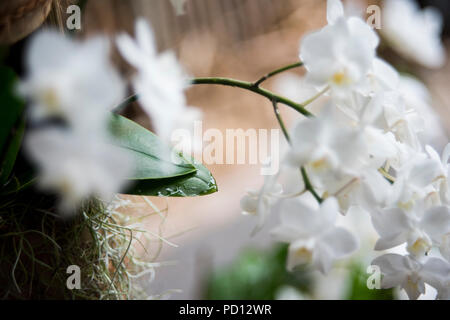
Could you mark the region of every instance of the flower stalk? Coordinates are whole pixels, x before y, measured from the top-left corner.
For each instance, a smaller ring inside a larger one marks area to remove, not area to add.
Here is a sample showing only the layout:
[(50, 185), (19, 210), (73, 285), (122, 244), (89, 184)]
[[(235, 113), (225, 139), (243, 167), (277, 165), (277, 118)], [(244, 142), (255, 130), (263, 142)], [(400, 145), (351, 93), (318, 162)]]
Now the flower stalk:
[(240, 88), (246, 90), (253, 92), (267, 98), (273, 103), (274, 101), (288, 106), (307, 117), (311, 117), (314, 115), (303, 107), (304, 106), (289, 99), (276, 94), (266, 89), (261, 88), (254, 83), (248, 82), (227, 78), (210, 77), (212, 78), (195, 78), (190, 82), (194, 85), (201, 85), (206, 84), (227, 86)]
[(258, 87), (264, 82), (270, 78), (275, 76), (286, 71), (292, 70), (293, 69), (298, 68), (303, 66), (303, 62), (299, 61), (301, 62), (294, 63), (278, 69), (271, 72), (262, 77), (253, 84), (256, 87)]

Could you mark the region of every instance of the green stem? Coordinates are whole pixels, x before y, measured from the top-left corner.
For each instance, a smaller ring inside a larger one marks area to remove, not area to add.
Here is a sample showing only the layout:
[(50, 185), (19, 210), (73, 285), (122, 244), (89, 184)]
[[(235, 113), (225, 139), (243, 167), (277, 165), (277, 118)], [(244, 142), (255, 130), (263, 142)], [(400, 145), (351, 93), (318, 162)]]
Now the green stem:
[(265, 81), (274, 76), (289, 70), (303, 66), (303, 62), (296, 62), (298, 63), (291, 64), (271, 72), (261, 78), (252, 84), (256, 87), (257, 87)]
[(289, 144), (291, 143), (290, 137), (283, 120), (280, 113), (277, 102), (275, 101), (273, 101), (273, 106), (275, 115), (280, 126), (285, 137)]
[[(310, 181), (307, 173), (305, 167), (301, 167), (301, 171), (303, 182), (304, 180), (305, 187), (305, 191), (310, 191), (311, 193), (319, 203), (323, 203), (323, 200), (317, 193), (312, 185)], [(276, 101), (273, 101), (273, 106), (275, 114), (276, 117), (278, 121), (284, 135), (289, 144), (291, 144), (291, 140), (288, 132), (282, 118), (277, 104)]]
[(269, 99), (271, 102), (276, 101), (277, 103), (281, 103), (290, 107), (307, 117), (313, 117), (313, 114), (307, 110), (300, 104), (294, 102), (284, 97), (278, 95), (268, 90), (256, 86), (252, 83), (233, 79), (225, 78), (197, 78), (190, 81), (194, 85), (209, 84), (216, 85), (220, 85), (240, 88), (246, 90), (253, 92)]
[(318, 202), (322, 204), (323, 200), (317, 193), (311, 183), (307, 174), (305, 167), (301, 167), (301, 172), (304, 182), (305, 185), (305, 189), (311, 192), (311, 193)]

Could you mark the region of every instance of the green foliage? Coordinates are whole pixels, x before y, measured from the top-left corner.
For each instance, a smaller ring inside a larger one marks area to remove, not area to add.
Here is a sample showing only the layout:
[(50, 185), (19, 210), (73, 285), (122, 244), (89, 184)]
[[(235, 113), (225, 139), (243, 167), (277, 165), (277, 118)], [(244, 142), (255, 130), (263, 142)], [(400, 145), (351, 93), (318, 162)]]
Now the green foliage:
[(13, 174), (3, 186), (0, 190), (0, 196), (7, 196), (16, 193), (20, 192), (33, 185), (36, 180), (35, 174), (33, 170), (27, 168), (25, 173)]
[(367, 280), (369, 275), (366, 273), (364, 268), (362, 265), (355, 263), (352, 268), (350, 276), (350, 283), (349, 290), (345, 298), (349, 300), (394, 300), (393, 290), (389, 289), (372, 289), (372, 290), (367, 287)]
[(11, 134), (11, 139), (5, 150), (3, 157), (0, 164), (0, 185), (4, 185), (7, 181), (10, 176), (13, 169), (19, 152), (21, 147), (23, 138), (25, 131), (25, 117), (21, 117), (17, 128), (14, 128)]
[(25, 119), (23, 115), (24, 106), (24, 102), (14, 95), (14, 88), (17, 78), (14, 72), (9, 68), (1, 66), (0, 69), (0, 103), (1, 101), (0, 113), (0, 185), (3, 185), (9, 178), (13, 169), (23, 138), (25, 127)]
[(191, 163), (196, 167), (196, 172), (179, 177), (155, 180), (143, 180), (139, 181), (130, 189), (125, 193), (137, 195), (157, 196), (174, 197), (188, 197), (208, 195), (217, 192), (218, 188), (215, 180), (211, 173), (202, 165), (195, 162), (192, 158)]
[(114, 143), (124, 149), (131, 155), (135, 162), (137, 168), (134, 172), (134, 176), (130, 177), (131, 180), (150, 180), (163, 179), (183, 176), (188, 174), (195, 173), (196, 169), (193, 165), (177, 154), (173, 152), (155, 135), (131, 120), (119, 115), (112, 114), (111, 125), (111, 131), (115, 139)]
[(308, 275), (304, 270), (299, 269), (293, 273), (286, 271), (287, 246), (283, 245), (275, 248), (269, 251), (247, 250), (230, 266), (214, 273), (211, 278), (207, 288), (206, 299), (223, 300), (231, 299), (244, 300), (272, 300), (276, 298), (276, 291), (286, 284), (302, 291), (308, 290), (310, 283)]
[(189, 161), (182, 156), (169, 149), (157, 136), (134, 122), (122, 116), (113, 114), (111, 120), (111, 131), (115, 139), (115, 143), (129, 152), (135, 161), (136, 165), (136, 170), (134, 176), (129, 179), (133, 181), (132, 187), (124, 193), (139, 195), (181, 197), (194, 196), (210, 194), (217, 191), (217, 186), (215, 181), (210, 172), (201, 164), (195, 163), (193, 159)]
[[(293, 287), (302, 292), (311, 293), (313, 283), (309, 272), (304, 268), (297, 268), (292, 272), (286, 271), (287, 246), (282, 245), (268, 251), (247, 250), (235, 261), (229, 266), (214, 272), (210, 278), (207, 285), (205, 298), (215, 300), (272, 300), (276, 298), (276, 294), (279, 289), (284, 286)], [(348, 300), (394, 300), (393, 290), (381, 290), (377, 289), (371, 290), (367, 288), (367, 280), (368, 276), (362, 264), (352, 263), (350, 274), (348, 278), (349, 283), (347, 291), (342, 298)]]

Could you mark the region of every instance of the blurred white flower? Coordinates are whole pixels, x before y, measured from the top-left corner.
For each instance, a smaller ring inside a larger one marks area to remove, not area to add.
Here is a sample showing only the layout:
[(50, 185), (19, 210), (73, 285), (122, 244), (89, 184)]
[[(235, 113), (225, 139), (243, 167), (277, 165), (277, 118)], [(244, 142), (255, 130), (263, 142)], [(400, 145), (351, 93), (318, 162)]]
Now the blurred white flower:
[(193, 113), (186, 105), (186, 100), (184, 92), (188, 85), (188, 78), (184, 71), (178, 62), (174, 53), (168, 51), (158, 55), (153, 32), (149, 24), (143, 19), (138, 19), (135, 26), (136, 40), (133, 40), (129, 35), (125, 34), (119, 35), (116, 41), (121, 54), (131, 65), (137, 69), (137, 74), (133, 80), (134, 90), (139, 96), (140, 103), (144, 110), (151, 119), (156, 132), (160, 136), (166, 141), (170, 141), (173, 130), (177, 129), (180, 123), (186, 116), (195, 114), (198, 117), (200, 113)]
[(173, 7), (175, 11), (176, 15), (181, 15), (185, 14), (185, 5), (187, 0), (170, 0)]
[(438, 258), (429, 258), (424, 264), (410, 256), (404, 256), (396, 254), (386, 254), (375, 259), (372, 264), (380, 267), (383, 276), (381, 284), (383, 289), (399, 287), (405, 290), (410, 299), (418, 299), (421, 294), (425, 294), (425, 282), (434, 287), (439, 291), (448, 290), (445, 284), (448, 279), (450, 272), (450, 264)]
[(399, 75), (395, 68), (385, 61), (379, 58), (375, 58), (373, 61), (373, 64), (371, 68), (367, 73), (366, 77), (357, 89), (361, 93), (365, 95), (369, 95), (385, 91), (397, 90), (399, 85)]
[(415, 150), (419, 152), (422, 150), (421, 144), (417, 133), (424, 131), (424, 125), (423, 120), (417, 112), (416, 110), (407, 107), (403, 98), (397, 91), (389, 91), (384, 94), (383, 107), (383, 112), (385, 123), (384, 129), (393, 133), (398, 141), (406, 144)]
[(381, 31), (383, 36), (396, 51), (405, 57), (426, 67), (433, 68), (437, 68), (442, 67), (445, 62), (446, 58), (445, 50), (442, 44), (440, 36), (443, 25), (442, 17), (438, 10), (433, 8), (426, 8), (422, 11), (416, 2), (411, 0), (384, 1), (383, 15), (382, 13), (383, 23)]
[[(316, 87), (314, 86), (302, 76), (299, 76), (293, 73), (287, 73), (279, 76), (276, 80), (274, 84), (274, 89), (282, 95), (294, 101), (302, 102), (307, 101), (314, 97), (319, 93)], [(316, 105), (317, 106), (321, 107), (321, 103), (326, 95), (324, 94), (323, 96), (319, 97), (313, 101), (311, 101), (307, 108), (314, 113)]]
[(39, 123), (53, 117), (62, 119), (64, 123), (58, 126), (48, 122), (44, 128), (30, 130), (25, 140), (25, 150), (38, 169), (38, 183), (41, 188), (60, 195), (60, 210), (66, 213), (74, 213), (84, 200), (95, 196), (107, 201), (124, 186), (125, 180), (131, 173), (131, 160), (118, 148), (111, 145), (108, 129), (109, 113), (124, 98), (125, 84), (110, 62), (110, 48), (108, 40), (103, 37), (92, 38), (82, 42), (73, 40), (55, 31), (44, 31), (33, 37), (26, 53), (26, 77), (19, 85), (19, 92), (30, 101), (29, 113), (32, 123)]
[(306, 299), (305, 295), (296, 288), (291, 286), (287, 285), (283, 286), (278, 289), (277, 290), (275, 294), (275, 299), (278, 300), (304, 300)]
[(352, 174), (361, 167), (362, 160), (367, 156), (367, 151), (363, 136), (360, 131), (342, 125), (338, 123), (334, 106), (329, 104), (321, 113), (318, 117), (311, 119), (306, 119), (299, 122), (294, 128), (291, 134), (292, 147), (288, 153), (288, 162), (291, 166), (299, 168), (302, 166), (307, 166), (313, 174), (341, 174), (343, 173)]
[(342, 4), (339, 0), (328, 1), (328, 13), (327, 15), (329, 24), (319, 31), (306, 36), (302, 41), (300, 52), (300, 58), (304, 63), (305, 67), (308, 72), (306, 76), (311, 83), (317, 86), (325, 86), (329, 85), (335, 93), (340, 93), (349, 89), (357, 85), (363, 80), (372, 66), (375, 55), (375, 50), (378, 45), (379, 40), (376, 34), (362, 19), (355, 17), (345, 18), (343, 10)]
[(439, 190), (435, 186), (443, 176), (443, 169), (440, 159), (433, 159), (432, 149), (428, 147), (429, 155), (422, 153), (411, 154), (411, 158), (404, 162), (404, 164), (396, 170), (396, 175), (395, 182), (393, 183), (391, 192), (386, 203), (386, 207), (399, 207), (408, 211), (413, 211), (417, 205), (425, 205), (426, 208), (443, 204), (438, 193)]
[(449, 164), (450, 156), (450, 142), (444, 149), (440, 158), (439, 154), (430, 146), (426, 146), (426, 150), (430, 157), (431, 161), (433, 161), (437, 167), (433, 176), (433, 181), (437, 184), (437, 188), (439, 192), (440, 196), (440, 202), (450, 206), (450, 162)]
[(432, 99), (430, 93), (424, 84), (417, 79), (410, 76), (401, 75), (400, 78), (398, 90), (402, 96), (405, 103), (408, 109), (413, 109), (423, 120), (423, 128), (427, 128), (419, 133), (419, 137), (424, 144), (442, 145), (447, 143), (447, 138), (438, 115), (432, 106)]
[(330, 198), (320, 205), (315, 208), (309, 206), (297, 199), (288, 200), (283, 203), (280, 211), (281, 219), (281, 225), (275, 228), (272, 233), (276, 240), (283, 242), (289, 243), (289, 250), (287, 268), (290, 270), (299, 265), (309, 263), (320, 271), (325, 274), (330, 270), (335, 260), (343, 258), (356, 251), (358, 247), (358, 243), (355, 237), (345, 229), (335, 226), (338, 213), (338, 205), (336, 199)]
[(55, 31), (43, 31), (32, 39), (27, 51), (26, 58), (27, 77), (18, 85), (20, 93), (31, 100), (30, 112), (32, 120), (38, 120), (49, 117), (61, 117), (72, 126), (88, 129), (93, 126), (103, 125), (107, 111), (111, 110), (123, 99), (125, 92), (125, 85), (111, 64), (109, 57), (110, 51), (108, 39), (101, 37), (93, 38), (83, 42), (73, 40)]
[(112, 200), (112, 196), (123, 188), (126, 180), (132, 173), (132, 166), (127, 154), (124, 154), (122, 150), (112, 145), (98, 132), (75, 132), (71, 130), (55, 128), (51, 128), (32, 131), (26, 139), (25, 144), (26, 150), (31, 159), (36, 165), (38, 169), (38, 183), (42, 189), (61, 195), (60, 210), (67, 214), (74, 213), (83, 200), (87, 200), (90, 197), (98, 197), (102, 200), (107, 201)]
[(277, 183), (277, 175), (270, 176), (265, 176), (265, 182), (262, 188), (259, 191), (249, 190), (246, 195), (242, 198), (240, 203), (242, 212), (245, 215), (250, 215), (258, 217), (258, 222), (255, 228), (252, 233), (253, 235), (260, 230), (263, 226), (265, 221), (271, 210), (272, 205), (279, 200), (282, 192), (282, 188), (280, 184)]
[(327, 20), (329, 24), (333, 24), (342, 17), (344, 16), (345, 12), (343, 4), (341, 0), (327, 0)]
[(392, 248), (406, 242), (408, 245), (407, 250), (412, 254), (417, 257), (423, 256), (429, 252), (433, 245), (441, 245), (441, 240), (443, 236), (450, 232), (450, 208), (443, 206), (438, 207), (433, 207), (427, 210), (416, 208), (413, 212), (408, 212), (401, 208), (391, 208), (372, 213), (372, 222), (380, 237), (375, 247), (376, 250), (384, 250)]

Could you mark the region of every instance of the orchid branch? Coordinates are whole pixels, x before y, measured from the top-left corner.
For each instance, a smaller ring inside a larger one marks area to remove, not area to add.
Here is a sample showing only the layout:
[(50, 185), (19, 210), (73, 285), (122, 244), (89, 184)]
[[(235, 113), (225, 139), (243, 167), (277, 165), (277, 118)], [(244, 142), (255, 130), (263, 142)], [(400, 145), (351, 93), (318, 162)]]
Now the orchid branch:
[[(262, 96), (270, 100), (273, 106), (276, 117), (279, 123), (284, 135), (288, 142), (290, 142), (290, 138), (288, 132), (279, 112), (278, 103), (288, 106), (307, 117), (315, 117), (312, 113), (305, 109), (305, 105), (297, 103), (289, 99), (274, 93), (266, 89), (260, 87), (260, 84), (272, 77), (286, 71), (303, 66), (303, 62), (298, 62), (293, 64), (280, 68), (264, 76), (255, 82), (249, 82), (227, 78), (214, 77), (202, 78), (195, 78), (191, 80), (191, 85), (203, 85), (207, 84), (212, 85), (220, 85), (239, 88), (253, 92)], [(305, 186), (305, 189), (311, 192), (320, 204), (323, 200), (317, 193), (311, 183), (304, 167), (302, 167), (301, 171)], [(121, 110), (133, 102), (137, 101), (140, 97), (136, 94), (134, 94), (125, 99), (123, 102), (114, 109), (117, 112)], [(307, 101), (307, 105), (326, 92), (328, 88), (323, 89), (319, 94)]]
[(277, 102), (274, 100), (271, 102), (273, 103), (273, 107), (276, 118), (286, 139), (289, 144), (290, 142), (290, 137), (284, 122), (281, 116), (278, 106)]
[(318, 202), (322, 204), (323, 200), (317, 193), (311, 183), (307, 174), (305, 167), (301, 167), (301, 172), (304, 182), (305, 185), (305, 189), (311, 192), (311, 193)]
[(271, 72), (260, 78), (260, 79), (253, 83), (253, 86), (258, 87), (265, 81), (274, 76), (289, 70), (304, 66), (303, 65), (303, 62), (296, 62), (298, 63), (291, 64)]
[(254, 83), (248, 82), (227, 78), (194, 78), (191, 83), (194, 85), (209, 84), (216, 85), (220, 85), (240, 88), (246, 90), (253, 92), (267, 98), (272, 102), (275, 101), (290, 107), (307, 117), (311, 117), (314, 115), (307, 110), (300, 104), (296, 103), (289, 99), (276, 94), (268, 90), (255, 86)]
[[(289, 99), (276, 94), (266, 89), (260, 88), (260, 84), (261, 84), (268, 79), (281, 73), (287, 71), (303, 66), (303, 62), (299, 62), (282, 67), (269, 73), (254, 82), (248, 82), (227, 78), (219, 78), (215, 77), (207, 78), (195, 78), (191, 80), (191, 84), (196, 85), (204, 84), (221, 85), (235, 87), (250, 91), (265, 97), (273, 103), (281, 103), (290, 107), (307, 117), (311, 117), (314, 115), (303, 107), (306, 107), (302, 104), (297, 103)], [(138, 100), (139, 96), (135, 94), (127, 98), (114, 109), (115, 112), (120, 111), (130, 104)], [(306, 102), (315, 99), (318, 97), (314, 97)], [(325, 92), (321, 92), (320, 95)]]
[[(301, 172), (305, 187), (304, 192), (303, 190), (301, 194), (302, 194), (307, 191), (310, 191), (313, 196), (314, 196), (319, 203), (323, 203), (323, 200), (317, 193), (311, 183), (308, 176), (305, 168), (301, 166)], [(276, 101), (275, 100), (271, 102), (273, 102), (273, 106), (276, 118), (278, 121), (284, 135), (290, 145), (291, 141), (290, 137), (283, 120), (279, 111), (279, 109)]]
[[(269, 99), (271, 102), (276, 101), (276, 103), (281, 103), (292, 108), (293, 109), (307, 117), (311, 117), (315, 116), (312, 113), (305, 109), (303, 105), (295, 102), (289, 99), (276, 94), (268, 90), (255, 86), (254, 83), (248, 82), (227, 78), (217, 78), (213, 77), (211, 78), (196, 78), (192, 79), (191, 84), (196, 85), (208, 84), (215, 85), (220, 85), (240, 88), (246, 90), (253, 92)], [(133, 102), (139, 100), (139, 96), (136, 94), (134, 94), (125, 99), (125, 100), (112, 110), (116, 112), (120, 111)]]

